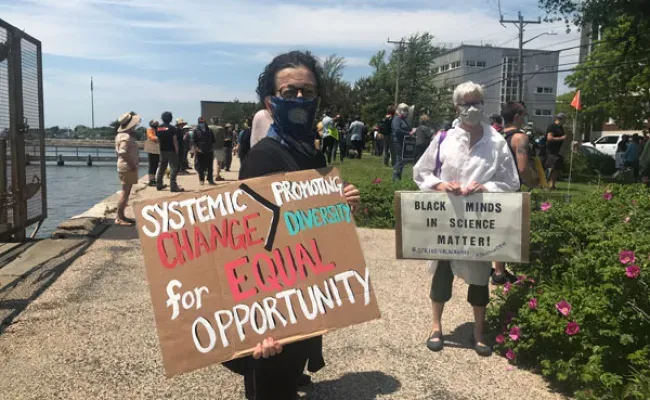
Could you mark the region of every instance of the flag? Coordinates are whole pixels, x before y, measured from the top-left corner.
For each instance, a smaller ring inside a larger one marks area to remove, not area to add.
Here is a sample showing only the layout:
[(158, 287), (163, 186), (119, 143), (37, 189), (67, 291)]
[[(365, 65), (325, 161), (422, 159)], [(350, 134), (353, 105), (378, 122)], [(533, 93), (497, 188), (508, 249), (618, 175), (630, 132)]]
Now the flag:
[(578, 89), (570, 105), (578, 111), (582, 109), (581, 98), (581, 93)]

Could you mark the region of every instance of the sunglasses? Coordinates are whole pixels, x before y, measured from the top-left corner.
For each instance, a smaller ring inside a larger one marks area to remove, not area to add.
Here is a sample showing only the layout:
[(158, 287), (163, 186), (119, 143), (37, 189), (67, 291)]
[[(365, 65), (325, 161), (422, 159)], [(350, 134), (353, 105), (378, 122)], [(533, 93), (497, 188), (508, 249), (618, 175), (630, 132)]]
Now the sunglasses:
[(301, 87), (296, 87), (292, 85), (287, 86), (279, 89), (278, 92), (279, 96), (286, 100), (294, 100), (298, 98), (300, 93), (303, 99), (309, 100), (313, 100), (318, 97), (318, 93), (316, 87), (308, 84)]

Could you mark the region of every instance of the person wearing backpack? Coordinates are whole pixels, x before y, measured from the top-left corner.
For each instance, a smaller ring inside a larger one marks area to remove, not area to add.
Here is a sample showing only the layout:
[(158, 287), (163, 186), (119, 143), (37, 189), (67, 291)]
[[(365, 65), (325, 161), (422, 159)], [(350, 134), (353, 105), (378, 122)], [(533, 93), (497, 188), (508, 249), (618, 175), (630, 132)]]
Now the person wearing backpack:
[[(520, 186), (519, 178), (514, 159), (505, 139), (487, 123), (483, 113), (484, 91), (483, 86), (467, 81), (456, 88), (453, 95), (453, 101), (459, 115), (460, 123), (457, 127), (437, 135), (413, 169), (414, 180), (420, 190), (444, 192), (457, 196), (466, 196), (483, 192), (516, 192)], [(433, 275), (429, 296), (432, 302), (433, 314), (432, 328), (426, 344), (431, 351), (441, 351), (444, 346), (443, 333), (441, 320), (445, 303), (451, 298), (454, 276), (461, 277), (469, 286), (467, 301), (472, 305), (475, 323), (471, 340), (474, 350), (481, 356), (491, 356), (492, 350), (484, 340), (485, 311), (490, 299), (489, 282), (493, 264), (488, 261), (438, 260), (429, 262), (430, 269)]]

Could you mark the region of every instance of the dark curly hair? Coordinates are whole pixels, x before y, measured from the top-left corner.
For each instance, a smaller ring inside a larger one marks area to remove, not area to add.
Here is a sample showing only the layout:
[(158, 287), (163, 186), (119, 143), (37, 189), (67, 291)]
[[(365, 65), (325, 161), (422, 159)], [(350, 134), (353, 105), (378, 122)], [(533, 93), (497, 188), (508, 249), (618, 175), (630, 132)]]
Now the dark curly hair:
[(170, 124), (173, 118), (172, 112), (166, 111), (164, 112), (163, 112), (161, 116), (161, 120), (166, 124)]
[(257, 93), (261, 102), (268, 96), (274, 96), (276, 92), (275, 81), (278, 72), (286, 68), (294, 68), (303, 66), (310, 70), (314, 75), (317, 83), (317, 92), (319, 97), (324, 98), (325, 96), (323, 81), (323, 71), (316, 57), (314, 57), (310, 51), (292, 51), (287, 53), (276, 56), (271, 63), (266, 66), (263, 72), (259, 77), (258, 82)]

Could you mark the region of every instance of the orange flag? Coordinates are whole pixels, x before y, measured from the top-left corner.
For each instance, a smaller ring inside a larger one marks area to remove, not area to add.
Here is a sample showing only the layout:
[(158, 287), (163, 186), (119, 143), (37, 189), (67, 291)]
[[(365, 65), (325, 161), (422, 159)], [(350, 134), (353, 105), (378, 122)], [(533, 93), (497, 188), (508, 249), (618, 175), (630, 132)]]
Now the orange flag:
[(581, 98), (581, 93), (578, 89), (570, 105), (577, 110), (581, 110), (582, 109)]

